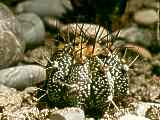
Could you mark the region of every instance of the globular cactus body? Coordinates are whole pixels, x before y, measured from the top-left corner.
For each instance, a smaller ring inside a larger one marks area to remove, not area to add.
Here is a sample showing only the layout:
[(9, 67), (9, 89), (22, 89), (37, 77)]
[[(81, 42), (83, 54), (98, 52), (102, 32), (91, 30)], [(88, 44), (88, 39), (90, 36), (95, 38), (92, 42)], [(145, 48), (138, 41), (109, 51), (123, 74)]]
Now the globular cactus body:
[[(81, 45), (81, 48), (79, 49), (80, 53), (78, 54), (78, 51), (74, 45), (73, 47), (73, 42), (69, 42), (63, 49), (54, 54), (48, 63), (47, 68), (47, 80), (43, 88), (47, 91), (47, 95), (40, 99), (40, 103), (45, 101), (51, 107), (58, 107), (60, 108), (72, 106), (76, 106), (84, 109), (85, 113), (90, 116), (97, 117), (101, 117), (106, 110), (109, 103), (113, 102), (113, 98), (126, 96), (128, 92), (128, 69), (129, 69), (128, 65), (123, 62), (116, 51), (117, 50), (112, 50), (106, 49), (108, 52), (105, 54), (92, 55), (94, 54), (88, 55), (88, 52), (84, 53), (85, 49), (91, 45), (85, 46)], [(83, 60), (77, 60), (77, 55), (82, 56), (78, 58)], [(95, 52), (96, 50), (98, 48), (95, 48)], [(87, 54), (86, 56), (83, 54)], [(44, 93), (40, 94), (43, 95)]]

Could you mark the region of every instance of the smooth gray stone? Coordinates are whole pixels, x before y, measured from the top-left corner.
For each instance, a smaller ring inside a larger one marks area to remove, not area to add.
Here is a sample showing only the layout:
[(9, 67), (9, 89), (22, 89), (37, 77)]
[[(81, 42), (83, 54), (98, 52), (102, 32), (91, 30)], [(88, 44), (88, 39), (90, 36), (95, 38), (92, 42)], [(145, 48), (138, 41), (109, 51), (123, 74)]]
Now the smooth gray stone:
[(18, 4), (16, 8), (16, 12), (19, 13), (29, 12), (33, 12), (42, 17), (47, 16), (57, 16), (55, 17), (62, 16), (65, 12), (66, 14), (66, 8), (68, 9), (72, 9), (72, 8), (71, 4), (69, 0), (29, 0), (31, 1), (26, 1)]
[(39, 83), (40, 83), (46, 79), (46, 72), (44, 68), (40, 66), (36, 65), (21, 65), (23, 66), (18, 66), (4, 69), (0, 70), (0, 84), (7, 85), (5, 86), (12, 87), (18, 89), (23, 89), (30, 86), (34, 86)]
[(21, 28), (20, 24), (8, 7), (1, 3), (0, 4), (0, 69), (10, 66), (13, 64), (14, 64), (21, 60), (25, 47), (25, 43), (24, 42), (21, 38)]
[(26, 47), (28, 47), (42, 44), (43, 42), (44, 44), (45, 36), (45, 28), (43, 23), (41, 19), (36, 14), (32, 13), (23, 13), (19, 15), (18, 14), (17, 18), (21, 24), (22, 30), (22, 38), (25, 42), (26, 43)]
[(127, 42), (132, 43), (139, 43), (137, 44), (142, 45), (146, 47), (150, 47), (152, 45), (153, 41), (155, 38), (155, 37), (152, 31), (150, 31), (147, 29), (140, 28), (135, 25), (134, 27), (134, 25), (128, 28), (121, 29), (121, 31), (119, 33), (118, 37), (126, 40)]

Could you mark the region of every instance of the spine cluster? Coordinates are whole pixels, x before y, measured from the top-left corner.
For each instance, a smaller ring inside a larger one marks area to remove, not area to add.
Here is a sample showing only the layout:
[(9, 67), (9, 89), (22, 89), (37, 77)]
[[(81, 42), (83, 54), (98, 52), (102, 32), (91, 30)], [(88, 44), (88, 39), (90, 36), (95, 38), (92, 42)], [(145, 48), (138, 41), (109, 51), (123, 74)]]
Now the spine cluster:
[[(102, 52), (98, 54), (93, 54), (98, 48), (92, 46), (97, 46), (91, 44), (87, 41), (83, 40), (78, 45), (71, 41), (67, 43), (63, 49), (57, 51), (52, 57), (49, 61), (47, 67), (47, 79), (43, 89), (45, 89), (47, 94), (41, 98), (40, 102), (45, 102), (51, 107), (56, 107), (60, 108), (72, 106), (80, 107), (85, 111), (87, 115), (95, 117), (101, 117), (106, 110), (108, 105), (111, 103), (115, 104), (112, 98), (122, 97), (127, 95), (128, 91), (128, 74), (129, 66), (123, 62), (117, 51), (117, 49), (111, 50), (108, 48), (101, 49)], [(94, 44), (99, 44), (95, 40)], [(114, 107), (118, 109), (117, 106)], [(43, 94), (45, 93), (41, 93), (41, 95)]]

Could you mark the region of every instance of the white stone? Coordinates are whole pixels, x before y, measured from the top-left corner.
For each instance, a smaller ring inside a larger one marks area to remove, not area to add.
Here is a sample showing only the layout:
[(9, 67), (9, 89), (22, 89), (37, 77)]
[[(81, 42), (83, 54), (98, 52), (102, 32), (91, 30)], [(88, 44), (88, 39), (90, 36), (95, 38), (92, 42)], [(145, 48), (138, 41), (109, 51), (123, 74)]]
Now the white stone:
[(151, 120), (142, 116), (138, 116), (131, 114), (125, 114), (125, 115), (119, 118), (119, 120)]
[(52, 112), (50, 116), (49, 115), (50, 120), (84, 120), (85, 118), (84, 111), (79, 108), (75, 108), (74, 107), (70, 108), (66, 108), (55, 111)]

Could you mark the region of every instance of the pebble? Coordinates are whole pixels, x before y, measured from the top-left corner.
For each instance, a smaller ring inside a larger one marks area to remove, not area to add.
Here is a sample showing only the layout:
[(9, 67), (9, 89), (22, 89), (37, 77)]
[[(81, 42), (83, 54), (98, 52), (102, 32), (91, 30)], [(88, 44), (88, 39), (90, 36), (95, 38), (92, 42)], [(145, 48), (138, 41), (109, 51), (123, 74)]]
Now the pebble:
[(10, 87), (18, 89), (23, 89), (30, 86), (34, 86), (39, 83), (43, 82), (46, 78), (46, 72), (44, 68), (40, 66), (36, 65), (20, 65), (22, 66), (17, 66), (4, 69), (0, 70), (0, 84), (3, 84)]
[(25, 42), (26, 43), (26, 47), (31, 47), (39, 45), (44, 43), (45, 35), (45, 28), (43, 23), (41, 19), (36, 14), (32, 13), (21, 13), (23, 14), (19, 14), (17, 17), (17, 18), (21, 24), (22, 30), (22, 38)]
[(135, 113), (140, 116), (145, 116), (147, 110), (151, 107), (155, 106), (160, 108), (160, 104), (158, 103), (144, 102), (139, 102), (134, 106), (136, 106)]
[(19, 3), (16, 8), (16, 12), (18, 13), (31, 12), (35, 13), (40, 16), (42, 17), (49, 16), (62, 16), (66, 11), (66, 9), (70, 9), (71, 10), (72, 8), (71, 3), (67, 0), (44, 0), (46, 1), (42, 0), (29, 0), (31, 1), (27, 1)]
[(76, 108), (72, 107), (70, 108), (66, 108), (62, 109), (52, 112), (49, 118), (51, 119), (49, 120), (84, 120), (85, 118), (84, 111), (79, 108)]
[[(2, 3), (0, 3), (0, 21), (1, 27), (0, 31), (2, 32), (5, 31), (9, 31), (9, 30), (15, 34), (16, 36), (21, 38), (21, 26), (19, 22), (16, 18), (12, 11), (5, 5)], [(20, 39), (19, 39), (20, 41), (22, 40)]]
[(132, 114), (125, 114), (125, 115), (120, 117), (118, 120), (150, 120), (150, 119), (140, 116), (139, 116)]
[(114, 41), (113, 48), (120, 47), (126, 48), (131, 51), (137, 54), (138, 55), (142, 56), (144, 59), (151, 60), (152, 59), (152, 55), (150, 51), (145, 48), (134, 43), (125, 43), (125, 42), (121, 40), (117, 40), (115, 43)]
[[(84, 120), (96, 120), (93, 118), (87, 118)], [(101, 120), (101, 119), (100, 118), (100, 120)]]
[(48, 17), (44, 17), (44, 19), (43, 19), (47, 27), (51, 28), (52, 29), (58, 29), (59, 30), (63, 28), (64, 24), (59, 20), (52, 16), (46, 16)]
[(156, 9), (159, 9), (160, 2), (156, 1), (150, 2), (149, 0), (149, 3), (144, 5), (148, 8)]
[(25, 44), (23, 40), (21, 38), (21, 28), (20, 24), (8, 7), (1, 3), (0, 4), (0, 69), (10, 66), (16, 63), (21, 60), (22, 56), (23, 53), (25, 48)]
[(111, 37), (112, 36), (108, 35), (108, 31), (103, 27), (102, 26), (100, 27), (99, 25), (91, 24), (86, 24), (78, 23), (76, 24), (72, 24), (64, 25), (64, 26), (60, 28), (61, 32), (62, 35), (63, 33), (65, 37), (66, 36), (67, 39), (68, 32), (74, 35), (76, 30), (77, 37), (78, 36), (80, 36), (81, 34), (85, 34), (86, 37), (90, 38), (95, 39), (96, 36), (96, 41), (100, 40), (98, 41), (101, 42), (102, 40), (106, 40), (106, 41), (111, 39)]
[(17, 39), (17, 38), (13, 33), (9, 31), (4, 31), (6, 32), (0, 33), (0, 69), (8, 67), (16, 63), (20, 60), (21, 60), (23, 53), (22, 47), (21, 46), (18, 40)]
[(124, 47), (129, 49), (134, 52), (146, 59), (151, 60), (152, 59), (152, 55), (150, 51), (141, 46), (140, 46), (133, 44), (128, 44), (130, 43), (126, 44), (125, 43)]
[(128, 28), (121, 29), (119, 33), (118, 37), (126, 40), (127, 42), (141, 45), (145, 47), (151, 47), (154, 41), (155, 37), (154, 35), (150, 30), (137, 27), (136, 24), (134, 27), (134, 25)]
[(134, 19), (136, 22), (137, 23), (141, 25), (149, 25), (153, 24), (158, 21), (159, 17), (158, 13), (154, 10), (152, 9), (145, 9), (147, 10), (143, 10), (137, 11), (134, 15)]

